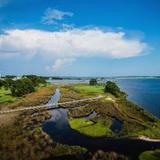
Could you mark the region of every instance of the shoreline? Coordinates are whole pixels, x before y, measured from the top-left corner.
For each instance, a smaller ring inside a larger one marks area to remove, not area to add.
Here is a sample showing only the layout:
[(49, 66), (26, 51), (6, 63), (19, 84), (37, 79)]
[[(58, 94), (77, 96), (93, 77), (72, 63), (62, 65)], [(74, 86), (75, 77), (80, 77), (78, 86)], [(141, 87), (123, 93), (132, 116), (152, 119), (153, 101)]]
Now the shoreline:
[(160, 142), (160, 139), (155, 139), (143, 136), (139, 136), (138, 138), (137, 136), (137, 139), (146, 141), (151, 142)]

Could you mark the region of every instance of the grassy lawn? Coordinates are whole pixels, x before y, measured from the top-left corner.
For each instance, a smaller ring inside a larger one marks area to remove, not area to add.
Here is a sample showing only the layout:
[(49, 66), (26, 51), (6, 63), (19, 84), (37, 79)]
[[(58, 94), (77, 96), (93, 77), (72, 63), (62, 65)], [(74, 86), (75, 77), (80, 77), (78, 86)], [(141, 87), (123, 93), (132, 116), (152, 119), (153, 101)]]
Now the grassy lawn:
[(77, 85), (73, 85), (74, 90), (78, 91), (78, 92), (83, 93), (86, 94), (84, 93), (89, 94), (104, 94), (104, 87), (102, 86), (93, 86), (86, 84), (75, 84)]
[(0, 103), (11, 102), (13, 102), (17, 100), (17, 97), (13, 97), (11, 94), (11, 91), (9, 90), (5, 90), (4, 88), (0, 88)]
[[(6, 91), (6, 89), (2, 87), (1, 89), (0, 87), (0, 103), (3, 103), (14, 102), (18, 99), (20, 99), (20, 97), (16, 97), (11, 95), (11, 93), (10, 89), (7, 89)], [(36, 88), (36, 92), (42, 88), (42, 89), (45, 88), (52, 86), (49, 84), (43, 85), (45, 84), (41, 84), (37, 87)]]
[(160, 158), (159, 159), (160, 155), (160, 150), (157, 150), (153, 151), (146, 151), (142, 153), (139, 157), (140, 160), (159, 160)]
[(74, 118), (76, 119), (71, 119), (70, 118), (69, 123), (71, 127), (71, 128), (81, 133), (82, 134), (92, 137), (96, 137), (109, 136), (112, 134), (112, 131), (109, 129), (110, 127), (109, 123), (108, 125), (101, 120), (100, 119), (95, 123), (91, 121), (87, 120), (84, 118)]

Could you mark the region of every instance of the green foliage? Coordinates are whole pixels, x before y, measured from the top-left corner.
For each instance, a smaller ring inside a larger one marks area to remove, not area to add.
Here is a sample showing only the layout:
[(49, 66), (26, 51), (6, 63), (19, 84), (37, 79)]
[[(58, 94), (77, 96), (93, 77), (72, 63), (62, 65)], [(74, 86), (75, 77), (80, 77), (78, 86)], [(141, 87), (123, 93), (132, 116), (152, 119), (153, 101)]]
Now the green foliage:
[(17, 97), (13, 97), (11, 94), (11, 93), (10, 89), (6, 89), (3, 87), (1, 87), (0, 90), (0, 103), (13, 102), (17, 100)]
[(81, 155), (87, 152), (87, 149), (85, 148), (83, 148), (79, 146), (73, 146), (61, 144), (57, 144), (55, 148), (54, 149), (53, 151), (52, 149), (52, 155), (55, 155), (60, 157), (61, 156), (65, 156), (61, 159), (63, 160), (67, 160), (67, 155), (73, 155), (71, 156), (76, 155), (78, 155), (76, 156)]
[(17, 77), (14, 75), (6, 75), (5, 78), (7, 78), (12, 79)]
[(30, 75), (26, 75), (22, 77), (25, 77), (31, 80), (35, 88), (36, 87), (40, 85), (38, 84), (46, 84), (46, 82), (45, 78), (41, 77), (42, 76)]
[(97, 150), (99, 151), (96, 151), (93, 155), (91, 160), (129, 160), (128, 157), (125, 156), (117, 153), (115, 152), (105, 152), (101, 150)]
[(84, 119), (86, 118), (74, 118), (76, 119), (71, 119), (70, 121), (70, 125), (74, 128), (78, 128), (85, 127), (89, 125), (93, 125), (95, 123), (89, 120)]
[(52, 80), (63, 80), (63, 78), (59, 77), (51, 77)]
[(77, 84), (73, 86), (74, 90), (76, 90), (78, 92), (86, 94), (103, 94), (104, 92), (104, 87), (102, 86), (94, 86), (83, 84)]
[(108, 93), (110, 93), (115, 96), (118, 97), (123, 96), (121, 95), (125, 95), (125, 94), (123, 91), (122, 93), (120, 89), (117, 85), (117, 84), (111, 81), (109, 81), (106, 83), (105, 90), (104, 91)]
[(159, 121), (157, 122), (156, 122), (146, 129), (136, 133), (138, 134), (136, 135), (141, 135), (151, 138), (159, 138), (160, 136), (160, 121)]
[(97, 85), (97, 80), (92, 78), (91, 80), (90, 78), (89, 84), (92, 85)]
[(101, 119), (97, 119), (97, 121), (95, 122), (88, 120), (87, 120), (84, 118), (74, 118), (76, 119), (71, 119), (70, 118), (69, 123), (72, 129), (74, 129), (81, 133), (91, 137), (98, 137), (107, 136), (111, 136), (112, 132), (110, 129), (110, 127), (111, 123), (107, 123), (105, 122)]
[(160, 155), (160, 150), (158, 149), (154, 151), (146, 151), (142, 153), (139, 157), (139, 160), (159, 160), (160, 158), (159, 159)]
[(3, 87), (4, 85), (5, 89), (10, 89), (14, 83), (15, 82), (11, 79), (13, 78), (5, 78), (4, 82), (3, 83)]
[(4, 85), (4, 81), (0, 79), (0, 88)]
[(35, 87), (40, 86), (41, 84), (41, 86), (45, 84), (46, 86), (46, 81), (44, 77), (42, 77), (34, 75), (26, 75), (28, 76), (23, 76), (23, 78), (17, 80), (13, 80), (13, 78), (16, 76), (6, 76), (4, 80), (0, 80), (0, 87), (4, 86), (3, 87), (7, 90), (10, 90), (11, 91), (11, 95), (13, 96), (17, 96), (19, 97), (24, 95), (35, 91)]
[(11, 87), (11, 92), (13, 96), (22, 96), (29, 93), (36, 91), (35, 90), (34, 86), (31, 80), (27, 78), (24, 78), (20, 79), (14, 82), (14, 83)]

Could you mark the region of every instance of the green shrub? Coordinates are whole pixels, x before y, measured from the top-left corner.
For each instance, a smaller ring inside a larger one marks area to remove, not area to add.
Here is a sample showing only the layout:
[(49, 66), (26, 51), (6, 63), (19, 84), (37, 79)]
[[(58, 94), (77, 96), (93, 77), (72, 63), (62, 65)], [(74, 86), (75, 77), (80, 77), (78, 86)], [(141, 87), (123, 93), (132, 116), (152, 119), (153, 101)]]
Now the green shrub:
[(156, 150), (150, 151), (146, 151), (140, 154), (139, 159), (140, 160), (159, 160), (160, 158), (160, 150), (158, 149)]
[(0, 79), (0, 88), (4, 85), (4, 81)]
[(118, 88), (117, 84), (111, 81), (108, 81), (105, 86), (105, 90), (104, 91), (108, 93), (110, 93), (115, 96), (118, 97), (123, 96), (121, 95), (125, 95), (125, 93), (121, 91), (119, 87)]
[(97, 85), (97, 80), (95, 79), (90, 79), (89, 84), (92, 85)]
[(46, 84), (46, 81), (44, 77), (33, 75), (26, 75), (22, 77), (25, 77), (31, 80), (35, 88), (36, 87), (40, 85), (38, 84)]
[(4, 82), (3, 80), (3, 85), (5, 89), (10, 89), (14, 83), (14, 81), (10, 78), (5, 78)]
[(35, 90), (34, 86), (31, 80), (27, 78), (25, 78), (18, 80), (14, 81), (14, 82), (11, 87), (11, 92), (13, 96), (22, 96), (29, 93), (36, 91)]

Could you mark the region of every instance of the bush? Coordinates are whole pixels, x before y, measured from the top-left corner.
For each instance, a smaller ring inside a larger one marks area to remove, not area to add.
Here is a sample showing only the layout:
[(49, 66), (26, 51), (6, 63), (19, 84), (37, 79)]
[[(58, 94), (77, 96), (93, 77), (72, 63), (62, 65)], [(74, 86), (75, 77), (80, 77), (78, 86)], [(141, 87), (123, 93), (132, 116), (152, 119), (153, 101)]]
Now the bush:
[(46, 81), (44, 77), (33, 75), (27, 75), (22, 77), (25, 77), (31, 80), (34, 86), (35, 87), (36, 87), (40, 84), (46, 84)]
[(4, 89), (8, 89), (11, 88), (14, 83), (14, 81), (10, 78), (5, 78), (4, 82), (3, 80), (3, 86), (6, 88)]
[(91, 79), (89, 82), (90, 85), (97, 85), (97, 80), (95, 79)]
[(124, 93), (122, 92), (121, 92), (119, 87), (118, 87), (116, 83), (109, 81), (106, 83), (105, 90), (105, 92), (111, 93), (113, 95), (117, 97), (118, 97), (122, 94)]
[(11, 92), (13, 96), (23, 96), (24, 95), (32, 92), (35, 91), (34, 86), (31, 80), (27, 78), (25, 78), (15, 81), (14, 82), (14, 83), (11, 87)]
[(22, 96), (24, 95), (32, 92), (35, 91), (35, 87), (39, 86), (39, 84), (46, 84), (46, 81), (44, 77), (42, 77), (34, 75), (26, 75), (28, 76), (23, 76), (23, 78), (21, 79), (16, 80), (12, 80), (13, 76), (9, 76), (5, 77), (5, 79), (4, 80), (0, 80), (0, 87), (4, 86), (5, 89), (10, 89), (11, 91), (12, 96)]

